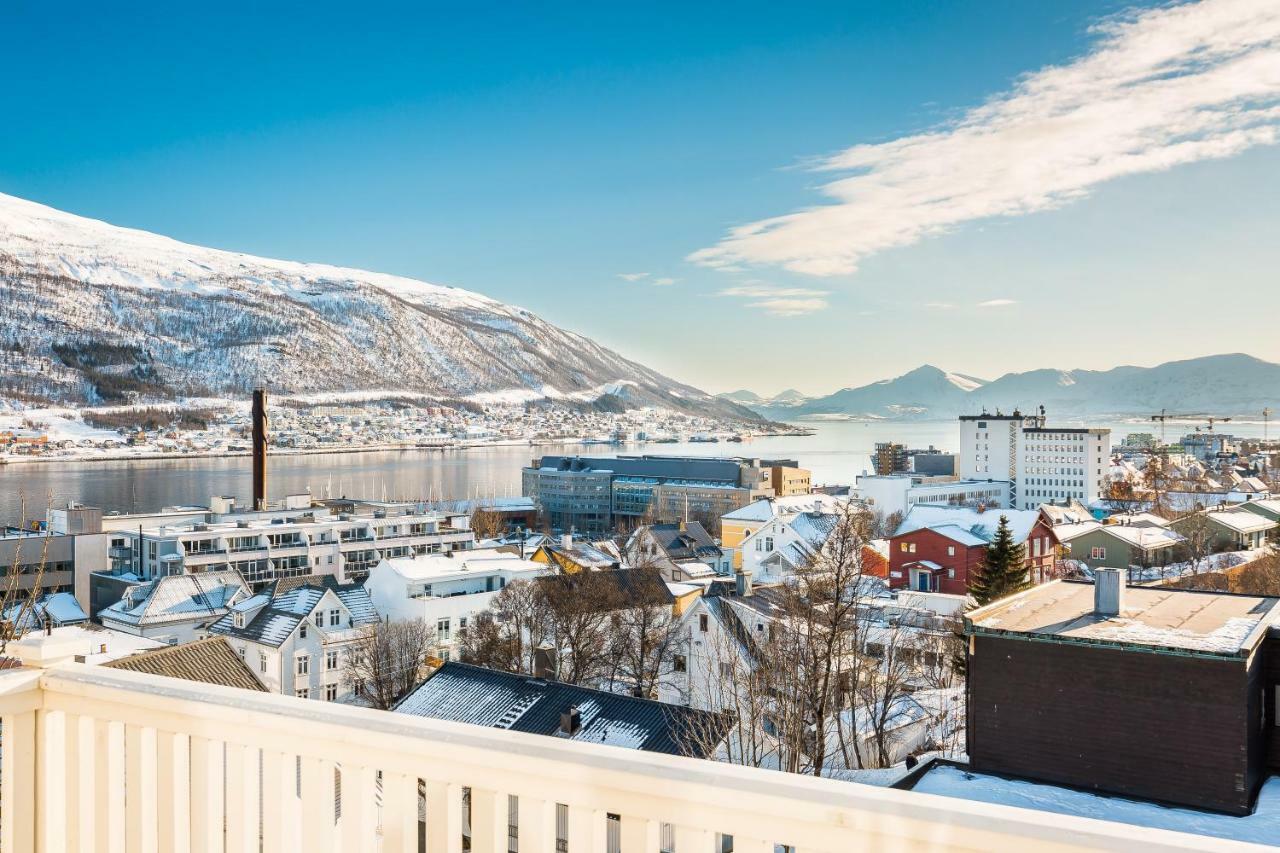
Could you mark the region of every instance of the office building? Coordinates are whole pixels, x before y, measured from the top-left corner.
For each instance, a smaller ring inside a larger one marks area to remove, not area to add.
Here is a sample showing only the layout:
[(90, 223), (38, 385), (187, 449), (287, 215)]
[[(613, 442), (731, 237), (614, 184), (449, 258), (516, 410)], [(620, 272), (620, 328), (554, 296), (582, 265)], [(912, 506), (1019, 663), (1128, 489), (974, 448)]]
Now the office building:
[(1111, 452), (1110, 429), (1049, 427), (1044, 413), (1026, 416), (1016, 410), (1010, 415), (986, 413), (960, 416), (961, 434), (959, 474), (962, 479), (986, 479), (1007, 480), (1010, 484), (1010, 504), (1013, 508), (1032, 509), (1044, 503), (1076, 501), (1091, 505), (1103, 496)]

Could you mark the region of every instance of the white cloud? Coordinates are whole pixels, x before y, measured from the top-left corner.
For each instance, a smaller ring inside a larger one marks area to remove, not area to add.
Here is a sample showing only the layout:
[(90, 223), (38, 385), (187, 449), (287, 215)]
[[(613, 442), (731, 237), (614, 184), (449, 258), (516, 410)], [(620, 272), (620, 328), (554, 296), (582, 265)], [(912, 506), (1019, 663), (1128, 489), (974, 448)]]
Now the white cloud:
[(1004, 298), (997, 298), (977, 303), (977, 307), (982, 308), (999, 307), (1010, 306), (1016, 304), (1016, 300)]
[(649, 273), (645, 272), (639, 273), (625, 273), (617, 275), (619, 278), (629, 282), (636, 282), (648, 277)]
[(856, 145), (816, 163), (815, 171), (841, 174), (821, 189), (835, 202), (735, 227), (718, 245), (695, 252), (689, 259), (708, 266), (775, 265), (813, 275), (853, 274), (864, 259), (886, 249), (908, 245), (980, 218), (1021, 215), (1060, 206), (1088, 195), (1099, 184), (1122, 176), (1166, 170), (1182, 164), (1233, 156), (1251, 147), (1276, 142), (1280, 134), (1280, 4), (1274, 0), (1204, 0), (1114, 16), (1093, 29), (1098, 39), (1089, 53), (1065, 65), (1047, 67), (1023, 77), (1010, 91), (1000, 94), (950, 124), (883, 143)]
[(953, 309), (956, 307), (954, 303), (933, 301), (925, 303), (924, 307), (934, 309)]
[(650, 283), (654, 286), (670, 286), (675, 284), (679, 280), (669, 277), (660, 277), (655, 279)]
[(783, 287), (757, 282), (723, 288), (718, 295), (746, 299), (746, 307), (764, 311), (775, 316), (784, 317), (800, 316), (826, 309), (829, 304), (825, 297), (829, 295), (829, 291), (809, 288)]

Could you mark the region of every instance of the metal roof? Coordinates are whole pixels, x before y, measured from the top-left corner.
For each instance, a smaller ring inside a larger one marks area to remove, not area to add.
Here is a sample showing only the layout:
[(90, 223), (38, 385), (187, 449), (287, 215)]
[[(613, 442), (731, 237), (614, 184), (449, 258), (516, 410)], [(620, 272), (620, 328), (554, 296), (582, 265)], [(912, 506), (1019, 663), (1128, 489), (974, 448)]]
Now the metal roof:
[[(396, 712), (454, 721), (666, 754), (706, 757), (713, 751), (712, 741), (718, 743), (728, 732), (732, 720), (727, 716), (680, 706), (449, 661), (394, 708)], [(560, 732), (562, 713), (575, 706), (581, 714), (581, 728), (571, 737)]]

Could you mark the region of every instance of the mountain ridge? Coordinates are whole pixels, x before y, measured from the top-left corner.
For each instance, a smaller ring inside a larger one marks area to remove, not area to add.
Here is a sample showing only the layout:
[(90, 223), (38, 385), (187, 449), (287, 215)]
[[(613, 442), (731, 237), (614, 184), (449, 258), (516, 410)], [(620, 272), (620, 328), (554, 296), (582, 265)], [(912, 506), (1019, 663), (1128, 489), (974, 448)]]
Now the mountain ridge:
[(468, 290), (358, 269), (266, 258), (189, 244), (141, 230), (123, 228), (0, 193), (0, 364), (4, 365), (0, 398), (85, 403), (242, 393), (260, 383), (280, 392), (303, 394), (375, 388), (449, 398), (487, 395), (490, 399), (535, 397), (593, 399), (608, 394), (635, 405), (652, 405), (738, 420), (759, 419), (751, 410), (666, 377), (579, 334), (559, 328), (527, 310)]
[(761, 412), (775, 418), (832, 417), (918, 419), (947, 418), (994, 409), (1030, 411), (1043, 404), (1052, 415), (1068, 417), (1149, 414), (1162, 411), (1216, 414), (1230, 416), (1261, 412), (1265, 405), (1280, 409), (1280, 365), (1242, 353), (1231, 353), (1170, 361), (1151, 367), (1122, 365), (1106, 370), (1042, 368), (1023, 372), (1009, 372), (989, 382), (926, 364), (895, 378), (878, 381), (785, 405), (759, 405)]

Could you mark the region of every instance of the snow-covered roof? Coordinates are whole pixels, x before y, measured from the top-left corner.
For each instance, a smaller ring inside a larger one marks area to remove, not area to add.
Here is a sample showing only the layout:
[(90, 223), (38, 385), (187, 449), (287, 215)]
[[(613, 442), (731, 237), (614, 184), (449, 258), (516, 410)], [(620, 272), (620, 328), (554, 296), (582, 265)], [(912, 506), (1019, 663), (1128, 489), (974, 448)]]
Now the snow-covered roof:
[(168, 576), (129, 588), (120, 601), (100, 611), (99, 619), (140, 626), (214, 618), (225, 614), (230, 606), (248, 596), (249, 589), (238, 572), (226, 570), (220, 571)]
[[(318, 627), (320, 631), (332, 628), (343, 630), (377, 622), (379, 617), (367, 592), (359, 584), (339, 585), (331, 580), (322, 581), (315, 579), (316, 583), (297, 586), (280, 591), (273, 595), (258, 595), (222, 617), (209, 628), (210, 633), (228, 636), (277, 647), (284, 643), (294, 632), (300, 623), (306, 619), (331, 595), (337, 598), (350, 615), (350, 620), (344, 620), (337, 626), (330, 626), (327, 621)], [(244, 613), (243, 627), (236, 627), (236, 616)]]
[(1108, 516), (1105, 523), (1113, 525), (1148, 526), (1167, 527), (1170, 521), (1153, 513), (1152, 512), (1119, 513)]
[(1169, 529), (1160, 527), (1147, 527), (1120, 525), (1104, 525), (1099, 528), (1105, 533), (1120, 539), (1132, 546), (1148, 550), (1171, 547), (1184, 541), (1184, 537)]
[(948, 524), (964, 529), (989, 543), (994, 537), (1002, 517), (1007, 517), (1014, 541), (1020, 543), (1027, 540), (1040, 515), (1039, 510), (989, 509), (981, 512), (973, 508), (918, 504), (913, 506), (896, 531), (895, 537), (926, 528), (937, 528)]
[(987, 545), (989, 540), (966, 529), (953, 524), (944, 524), (944, 525), (928, 528), (938, 534), (946, 537), (962, 545), (970, 547)]
[(1094, 584), (1074, 581), (1052, 581), (975, 610), (968, 617), (976, 631), (1044, 637), (1085, 642), (1173, 649), (1217, 655), (1236, 656), (1261, 639), (1260, 626), (1276, 621), (1279, 598), (1156, 587), (1130, 587), (1125, 590), (1122, 613), (1111, 617), (1095, 612)]
[(1103, 527), (1102, 523), (1095, 521), (1075, 523), (1066, 523), (1054, 526), (1053, 531), (1059, 542), (1066, 543), (1082, 535), (1093, 532)]
[(722, 516), (722, 520), (750, 522), (764, 522), (781, 515), (814, 511), (818, 509), (830, 511), (841, 505), (849, 502), (850, 498), (821, 494), (807, 494), (772, 498), (762, 498)]
[(22, 623), (19, 627), (23, 630), (30, 630), (44, 627), (46, 618), (56, 626), (73, 625), (90, 621), (72, 593), (47, 593), (29, 607), (24, 608), (25, 601), (20, 600), (9, 607), (4, 614), (4, 620), (13, 623), (21, 619)]
[(426, 554), (384, 559), (380, 565), (384, 565), (405, 579), (415, 581), (433, 581), (452, 577), (501, 572), (539, 572), (547, 570), (545, 565), (528, 560), (523, 560), (516, 554), (496, 549), (473, 549), (442, 554)]
[(1138, 826), (1182, 832), (1271, 846), (1280, 836), (1280, 776), (1271, 778), (1262, 786), (1253, 815), (1239, 817), (1184, 808), (1177, 808), (1113, 796), (1104, 796), (1054, 785), (974, 773), (962, 768), (946, 765), (931, 767), (911, 789), (917, 792), (1067, 815), (1114, 821)]
[(1252, 533), (1266, 531), (1276, 526), (1276, 522), (1263, 516), (1244, 510), (1209, 511), (1206, 516), (1213, 521), (1241, 533)]
[[(722, 738), (728, 731), (732, 718), (686, 707), (478, 667), (450, 661), (419, 686), (395, 707), (395, 712), (628, 748), (669, 754), (698, 755), (711, 751), (719, 738), (711, 737), (707, 743), (691, 737), (690, 727), (722, 726)], [(575, 707), (580, 715), (580, 728), (572, 736), (561, 733), (561, 714)]]

